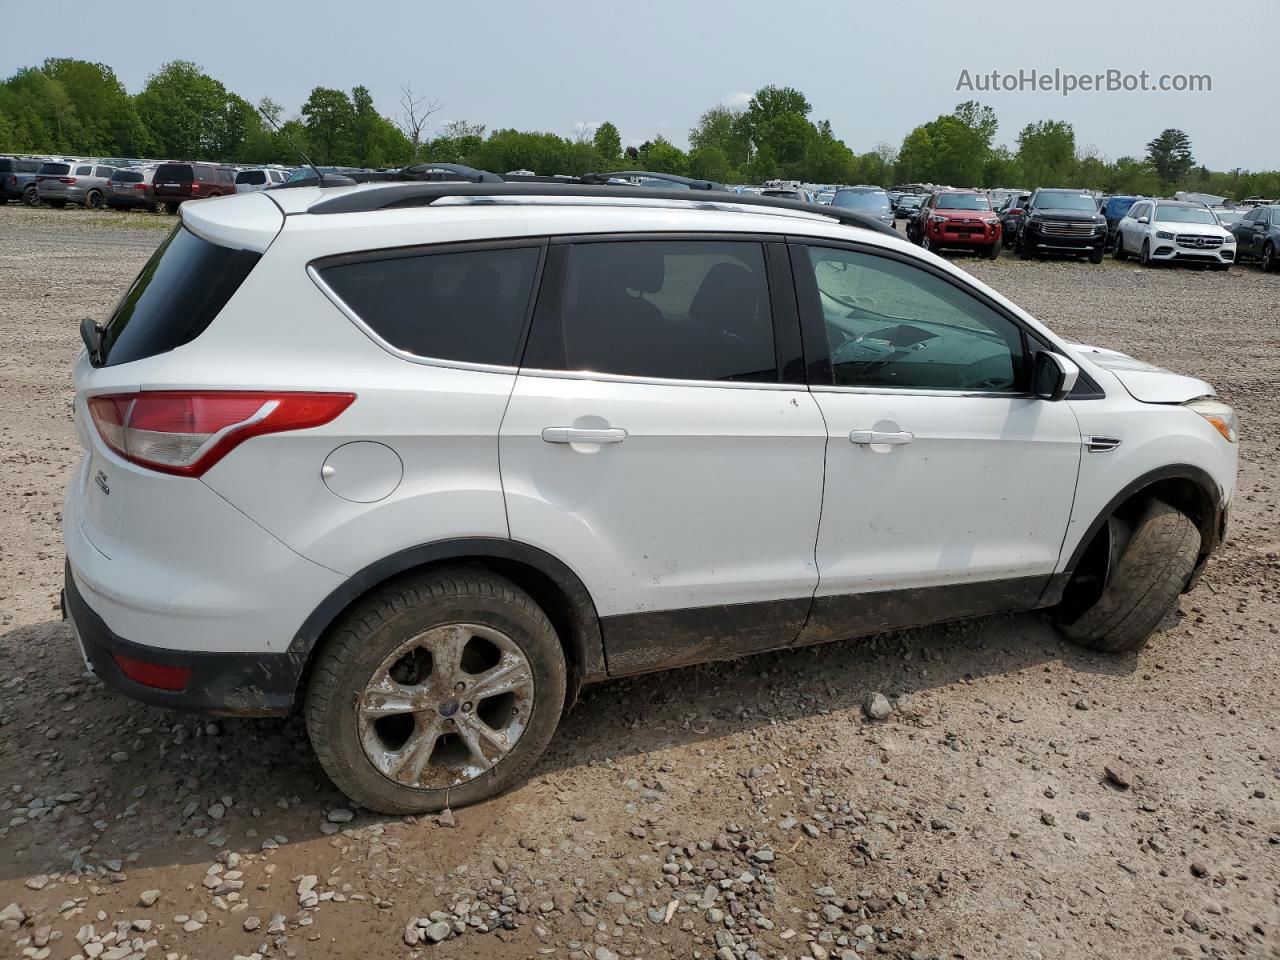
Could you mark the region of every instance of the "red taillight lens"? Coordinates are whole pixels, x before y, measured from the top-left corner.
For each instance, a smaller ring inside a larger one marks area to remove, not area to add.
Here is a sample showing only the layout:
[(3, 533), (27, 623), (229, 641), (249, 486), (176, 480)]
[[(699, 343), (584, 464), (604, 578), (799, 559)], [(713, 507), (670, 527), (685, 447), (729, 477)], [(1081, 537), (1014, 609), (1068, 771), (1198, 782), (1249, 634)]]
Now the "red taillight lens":
[(356, 399), (353, 393), (299, 393), (184, 391), (145, 391), (137, 393), (99, 396), (88, 399), (89, 411), (103, 441), (124, 459), (151, 469), (180, 476), (199, 477), (242, 442), (254, 436), (316, 427), (332, 421)]
[(181, 691), (185, 689), (192, 675), (193, 669), (162, 665), (139, 660), (116, 653), (113, 657), (123, 674), (130, 679), (146, 686), (169, 691)]
[(191, 192), (197, 192), (200, 188), (200, 184), (193, 182), (190, 187)]
[(145, 191), (146, 185), (142, 183), (134, 185), (133, 189), (139, 191)]
[(57, 179), (59, 179), (61, 183), (68, 184), (73, 184), (77, 181), (75, 177), (61, 177)]

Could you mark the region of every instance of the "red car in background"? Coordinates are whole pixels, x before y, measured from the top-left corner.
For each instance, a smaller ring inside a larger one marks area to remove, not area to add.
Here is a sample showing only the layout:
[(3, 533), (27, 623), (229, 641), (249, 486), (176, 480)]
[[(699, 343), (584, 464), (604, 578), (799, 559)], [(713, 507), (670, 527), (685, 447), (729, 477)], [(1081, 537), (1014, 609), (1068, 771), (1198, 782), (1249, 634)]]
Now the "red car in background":
[(931, 194), (907, 227), (908, 239), (934, 252), (944, 249), (971, 249), (992, 259), (999, 257), (1002, 243), (1001, 224), (988, 196), (979, 192), (944, 191)]

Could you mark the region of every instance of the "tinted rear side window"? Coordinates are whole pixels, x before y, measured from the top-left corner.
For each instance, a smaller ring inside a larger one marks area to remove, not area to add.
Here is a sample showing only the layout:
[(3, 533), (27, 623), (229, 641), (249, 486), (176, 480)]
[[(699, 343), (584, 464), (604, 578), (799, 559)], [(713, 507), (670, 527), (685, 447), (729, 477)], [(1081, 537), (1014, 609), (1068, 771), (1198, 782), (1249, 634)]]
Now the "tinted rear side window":
[(778, 381), (774, 335), (763, 249), (759, 243), (736, 241), (606, 241), (573, 246), (565, 274), (558, 327), (540, 311), (524, 362), (525, 367), (689, 380), (767, 382)]
[(161, 244), (118, 304), (104, 331), (102, 351), (106, 367), (130, 362), (172, 350), (197, 338), (212, 322), (260, 259), (260, 254), (216, 245), (200, 238), (179, 225)]
[(331, 290), (372, 332), (397, 349), (419, 357), (507, 366), (514, 365), (538, 270), (541, 246), (409, 255), (319, 265), (318, 273)]
[(180, 182), (191, 182), (193, 178), (192, 166), (188, 164), (163, 164), (156, 168), (154, 180), (161, 183)]

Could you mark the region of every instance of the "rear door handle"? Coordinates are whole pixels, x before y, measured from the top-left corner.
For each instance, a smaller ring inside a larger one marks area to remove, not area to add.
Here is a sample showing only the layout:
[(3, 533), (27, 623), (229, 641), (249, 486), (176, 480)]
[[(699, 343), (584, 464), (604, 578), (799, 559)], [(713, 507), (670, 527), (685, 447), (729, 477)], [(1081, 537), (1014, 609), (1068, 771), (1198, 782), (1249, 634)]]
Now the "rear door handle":
[(895, 445), (904, 445), (912, 442), (914, 435), (907, 431), (893, 432), (866, 430), (852, 430), (849, 436), (850, 441), (855, 444), (864, 445), (876, 444)]
[(622, 443), (627, 437), (627, 432), (620, 428), (606, 428), (598, 429), (563, 427), (545, 427), (541, 434), (543, 440), (550, 443), (570, 444), (575, 443), (594, 443), (598, 444), (613, 443)]

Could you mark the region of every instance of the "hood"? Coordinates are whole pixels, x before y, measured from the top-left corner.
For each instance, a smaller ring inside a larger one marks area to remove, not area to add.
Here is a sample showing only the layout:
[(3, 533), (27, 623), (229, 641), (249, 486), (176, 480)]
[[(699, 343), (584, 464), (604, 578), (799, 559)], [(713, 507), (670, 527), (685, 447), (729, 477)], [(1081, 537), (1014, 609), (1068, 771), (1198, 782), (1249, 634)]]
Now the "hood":
[(1129, 393), (1140, 402), (1174, 404), (1216, 394), (1213, 388), (1203, 380), (1178, 374), (1139, 360), (1121, 352), (1089, 345), (1069, 344), (1073, 349), (1084, 355), (1086, 359), (1114, 374)]
[(1207, 236), (1224, 239), (1233, 239), (1233, 235), (1226, 228), (1219, 224), (1192, 223), (1156, 220), (1153, 226), (1157, 229), (1176, 234), (1202, 236)]

